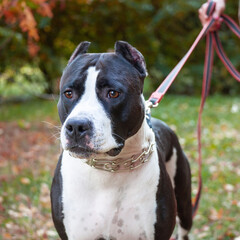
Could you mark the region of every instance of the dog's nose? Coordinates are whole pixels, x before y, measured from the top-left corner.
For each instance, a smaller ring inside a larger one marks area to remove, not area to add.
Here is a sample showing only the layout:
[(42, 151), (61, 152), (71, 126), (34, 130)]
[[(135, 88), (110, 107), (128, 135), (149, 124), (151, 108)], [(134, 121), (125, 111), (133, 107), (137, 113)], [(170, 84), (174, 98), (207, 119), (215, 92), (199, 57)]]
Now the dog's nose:
[(92, 124), (91, 123), (88, 119), (84, 118), (79, 119), (73, 118), (71, 119), (69, 119), (66, 124), (66, 132), (69, 137), (72, 137), (81, 138), (85, 136), (90, 133)]

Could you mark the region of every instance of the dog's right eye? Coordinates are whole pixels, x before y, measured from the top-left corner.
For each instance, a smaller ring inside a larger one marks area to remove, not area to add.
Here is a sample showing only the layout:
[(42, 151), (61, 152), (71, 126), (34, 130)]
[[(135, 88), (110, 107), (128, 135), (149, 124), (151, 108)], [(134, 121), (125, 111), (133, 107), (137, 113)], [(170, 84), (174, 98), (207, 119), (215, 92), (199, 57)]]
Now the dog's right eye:
[(71, 90), (66, 90), (64, 93), (65, 97), (69, 99), (71, 99), (73, 96), (73, 94)]
[(118, 98), (120, 94), (120, 93), (114, 90), (110, 90), (108, 93), (108, 98)]

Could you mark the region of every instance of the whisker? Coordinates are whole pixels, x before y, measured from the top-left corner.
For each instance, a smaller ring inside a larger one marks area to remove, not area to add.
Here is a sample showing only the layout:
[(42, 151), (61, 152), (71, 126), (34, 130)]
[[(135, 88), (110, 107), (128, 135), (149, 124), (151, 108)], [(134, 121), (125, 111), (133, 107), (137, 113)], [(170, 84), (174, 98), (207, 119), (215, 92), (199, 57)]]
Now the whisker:
[(51, 138), (55, 138), (56, 140), (60, 140), (61, 138), (60, 137), (60, 133), (52, 133), (52, 137), (51, 135), (50, 140)]
[(115, 133), (112, 134), (123, 140), (123, 141), (127, 140), (117, 134)]
[(42, 121), (43, 123), (49, 126), (50, 126), (50, 130), (51, 134), (50, 139), (53, 138), (57, 139), (55, 140), (60, 140), (61, 132), (61, 126), (58, 126), (46, 121)]
[(51, 128), (61, 129), (61, 124), (60, 126), (52, 124), (51, 122), (43, 121), (41, 122), (47, 125), (53, 127)]

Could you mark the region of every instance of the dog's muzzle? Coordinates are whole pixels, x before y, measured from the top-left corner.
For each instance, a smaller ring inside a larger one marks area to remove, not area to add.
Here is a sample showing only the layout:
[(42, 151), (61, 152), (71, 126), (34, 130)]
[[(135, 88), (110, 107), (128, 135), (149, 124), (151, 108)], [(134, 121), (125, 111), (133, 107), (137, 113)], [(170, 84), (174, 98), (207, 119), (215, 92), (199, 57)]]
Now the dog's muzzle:
[[(116, 139), (116, 143), (112, 145), (112, 148), (108, 148), (105, 146), (102, 150), (101, 144), (107, 136), (104, 136), (104, 132), (98, 132), (98, 138), (97, 140), (94, 133), (96, 130), (92, 121), (85, 117), (73, 117), (68, 119), (64, 127), (64, 144), (63, 148), (69, 151), (71, 155), (80, 158), (85, 158), (94, 155), (99, 154), (97, 153), (103, 154), (103, 153), (113, 157), (118, 155), (122, 150), (124, 146), (124, 141), (121, 139)], [(103, 138), (99, 141), (101, 135)], [(104, 152), (104, 148), (106, 149)]]

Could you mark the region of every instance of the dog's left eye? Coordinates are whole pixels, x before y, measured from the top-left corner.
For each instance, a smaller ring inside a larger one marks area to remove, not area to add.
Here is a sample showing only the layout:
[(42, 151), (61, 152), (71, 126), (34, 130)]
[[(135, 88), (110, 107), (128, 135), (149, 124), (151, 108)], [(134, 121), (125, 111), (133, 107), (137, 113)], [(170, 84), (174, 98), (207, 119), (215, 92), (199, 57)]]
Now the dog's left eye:
[(66, 90), (64, 93), (65, 97), (69, 99), (71, 99), (73, 96), (73, 94), (71, 90)]
[(108, 93), (108, 98), (115, 98), (119, 97), (120, 93), (114, 90), (110, 90)]

